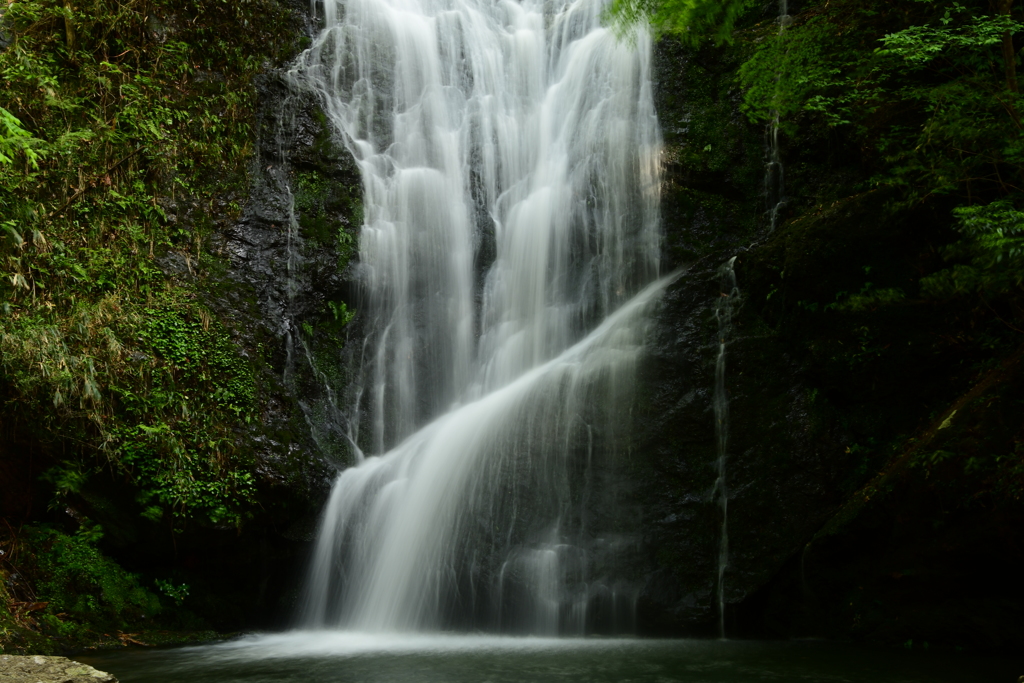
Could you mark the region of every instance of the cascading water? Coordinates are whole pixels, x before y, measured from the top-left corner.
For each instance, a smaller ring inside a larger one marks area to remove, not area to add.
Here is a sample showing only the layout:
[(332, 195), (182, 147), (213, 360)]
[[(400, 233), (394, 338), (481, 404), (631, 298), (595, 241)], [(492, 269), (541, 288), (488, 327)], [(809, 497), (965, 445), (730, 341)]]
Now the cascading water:
[[(643, 344), (646, 310), (664, 286), (657, 278), (660, 139), (649, 85), (649, 39), (643, 30), (629, 44), (601, 26), (602, 0), (541, 2), (537, 0), (324, 0), (324, 30), (291, 72), (294, 85), (318, 94), (331, 121), (347, 142), (363, 174), (365, 222), (359, 243), (366, 338), (359, 396), (351, 418), (352, 439), (376, 455), (341, 473), (335, 483), (315, 548), (304, 613), (307, 625), (382, 630), (470, 627), (549, 633), (591, 630), (600, 611), (604, 630), (627, 630), (636, 589), (608, 573), (610, 560), (631, 540), (617, 528), (613, 461), (626, 446), (633, 374)], [(360, 439), (359, 424), (373, 432)]]

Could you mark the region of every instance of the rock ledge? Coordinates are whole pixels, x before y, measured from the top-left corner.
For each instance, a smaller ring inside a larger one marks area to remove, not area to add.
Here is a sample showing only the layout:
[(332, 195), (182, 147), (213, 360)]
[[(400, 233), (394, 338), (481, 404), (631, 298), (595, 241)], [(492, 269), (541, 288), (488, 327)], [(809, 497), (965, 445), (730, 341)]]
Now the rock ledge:
[(113, 675), (97, 670), (90, 666), (61, 657), (36, 655), (31, 656), (0, 655), (0, 680), (4, 683), (118, 683)]

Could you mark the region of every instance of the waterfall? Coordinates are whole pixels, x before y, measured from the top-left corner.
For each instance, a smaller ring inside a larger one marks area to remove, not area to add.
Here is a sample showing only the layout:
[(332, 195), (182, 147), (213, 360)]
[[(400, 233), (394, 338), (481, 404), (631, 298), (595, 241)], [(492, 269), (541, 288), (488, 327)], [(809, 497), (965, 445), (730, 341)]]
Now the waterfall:
[(720, 292), (715, 311), (718, 327), (718, 352), (716, 360), (713, 405), (715, 420), (716, 450), (716, 465), (717, 475), (711, 495), (713, 499), (717, 499), (721, 515), (717, 572), (716, 593), (719, 621), (719, 636), (725, 639), (725, 574), (729, 560), (728, 529), (728, 490), (726, 476), (726, 464), (728, 452), (729, 422), (729, 401), (725, 383), (727, 342), (732, 328), (732, 313), (739, 296), (734, 268), (735, 256), (719, 268)]
[(643, 30), (627, 44), (601, 25), (602, 0), (323, 0), (323, 31), (289, 72), (294, 87), (314, 92), (362, 171), (365, 221), (360, 236), (360, 312), (367, 330), (350, 430), (369, 457), (337, 475), (317, 539), (302, 615), (309, 626), (396, 630), (466, 627), (548, 633), (587, 631), (602, 611), (606, 623), (629, 623), (637, 589), (608, 568), (632, 541), (617, 523), (614, 464), (628, 447), (632, 377), (644, 343), (646, 312), (666, 283), (656, 280), (659, 255), (659, 135), (649, 80), (650, 40)]

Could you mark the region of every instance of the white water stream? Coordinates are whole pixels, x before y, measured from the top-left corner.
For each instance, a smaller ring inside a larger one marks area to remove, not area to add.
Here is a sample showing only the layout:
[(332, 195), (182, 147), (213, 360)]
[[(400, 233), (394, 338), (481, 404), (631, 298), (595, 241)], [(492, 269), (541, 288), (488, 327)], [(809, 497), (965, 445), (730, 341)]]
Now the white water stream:
[(649, 39), (643, 30), (628, 44), (601, 25), (602, 0), (323, 0), (324, 29), (290, 73), (295, 86), (315, 92), (362, 169), (365, 220), (359, 240), (365, 340), (359, 396), (349, 423), (352, 442), (375, 454), (339, 474), (317, 540), (305, 604), (305, 624), (382, 631), (460, 626), (541, 633), (584, 632), (600, 606), (608, 630), (628, 630), (636, 590), (600, 570), (628, 539), (616, 535), (614, 482), (598, 481), (626, 444), (633, 373), (644, 342), (645, 312), (664, 286), (657, 278), (660, 139), (649, 84)]

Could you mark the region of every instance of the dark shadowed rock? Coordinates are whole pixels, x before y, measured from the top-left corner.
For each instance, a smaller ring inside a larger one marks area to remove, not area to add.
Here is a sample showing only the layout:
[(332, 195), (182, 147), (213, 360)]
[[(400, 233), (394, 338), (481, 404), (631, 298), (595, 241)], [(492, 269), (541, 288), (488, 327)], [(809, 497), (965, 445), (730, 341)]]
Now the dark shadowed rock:
[[(717, 619), (716, 589), (722, 513), (712, 494), (716, 477), (715, 417), (713, 408), (715, 364), (718, 352), (715, 310), (719, 296), (718, 264), (707, 258), (697, 263), (667, 291), (656, 319), (649, 360), (641, 372), (636, 413), (635, 459), (630, 470), (639, 506), (643, 509), (643, 535), (649, 570), (640, 604), (641, 624), (650, 631), (707, 631)], [(726, 385), (731, 414), (725, 476), (729, 497), (729, 558), (725, 576), (726, 605), (739, 603), (768, 580), (812, 535), (839, 501), (844, 462), (830, 423), (817, 420), (799, 367), (774, 336), (756, 328), (756, 318), (742, 304), (734, 314), (734, 328), (726, 350)], [(736, 270), (742, 284), (744, 255), (737, 260)]]

